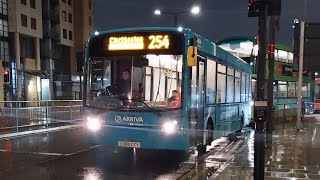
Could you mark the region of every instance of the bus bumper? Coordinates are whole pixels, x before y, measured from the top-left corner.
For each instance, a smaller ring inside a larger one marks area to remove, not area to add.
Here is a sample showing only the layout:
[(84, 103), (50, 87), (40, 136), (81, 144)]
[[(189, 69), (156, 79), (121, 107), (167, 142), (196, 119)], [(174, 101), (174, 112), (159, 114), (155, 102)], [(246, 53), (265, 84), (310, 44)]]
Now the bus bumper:
[(135, 148), (161, 150), (182, 150), (187, 151), (189, 148), (189, 137), (184, 130), (177, 129), (173, 134), (167, 134), (163, 131), (149, 128), (141, 127), (105, 126), (97, 132), (93, 132), (87, 129), (86, 130), (86, 138), (88, 143), (93, 144), (99, 144), (104, 145), (111, 148), (118, 148), (122, 147), (127, 148)]

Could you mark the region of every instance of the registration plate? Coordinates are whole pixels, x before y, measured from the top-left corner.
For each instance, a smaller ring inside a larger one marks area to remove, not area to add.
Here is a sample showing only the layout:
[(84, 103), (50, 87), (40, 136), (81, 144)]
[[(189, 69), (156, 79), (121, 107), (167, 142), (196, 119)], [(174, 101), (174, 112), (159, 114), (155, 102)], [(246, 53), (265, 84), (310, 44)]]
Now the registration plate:
[(140, 142), (136, 142), (122, 141), (118, 141), (118, 146), (121, 147), (129, 147), (136, 148), (140, 148)]

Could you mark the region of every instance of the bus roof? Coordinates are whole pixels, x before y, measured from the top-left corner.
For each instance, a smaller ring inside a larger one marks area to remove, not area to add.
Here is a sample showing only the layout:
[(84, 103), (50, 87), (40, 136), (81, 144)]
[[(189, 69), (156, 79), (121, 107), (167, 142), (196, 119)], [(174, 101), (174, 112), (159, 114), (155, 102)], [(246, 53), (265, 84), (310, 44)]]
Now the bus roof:
[[(146, 30), (144, 31), (152, 30), (150, 31), (154, 30), (152, 31), (162, 30), (175, 31), (179, 32), (178, 28), (174, 27), (135, 27), (131, 28), (124, 28), (108, 30), (103, 31), (99, 31), (98, 30), (99, 34), (103, 34), (119, 32), (137, 31), (143, 31)], [(186, 28), (182, 28), (182, 31), (190, 31), (190, 29)], [(90, 35), (94, 37), (96, 32), (91, 32)]]

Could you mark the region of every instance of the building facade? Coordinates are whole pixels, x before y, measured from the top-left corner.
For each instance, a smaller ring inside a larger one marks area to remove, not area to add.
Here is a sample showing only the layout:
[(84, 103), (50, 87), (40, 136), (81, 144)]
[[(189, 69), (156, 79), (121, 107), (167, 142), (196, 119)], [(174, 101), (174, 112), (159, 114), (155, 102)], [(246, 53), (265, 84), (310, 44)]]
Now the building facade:
[(0, 71), (5, 72), (8, 70), (10, 76), (9, 81), (5, 82), (5, 73), (0, 79), (0, 101), (15, 100), (27, 100), (31, 101), (59, 99), (80, 99), (80, 90), (79, 73), (77, 70), (77, 56), (82, 56), (85, 41), (88, 39), (89, 32), (93, 31), (94, 25), (94, 0), (88, 0), (0, 0)]
[(43, 36), (42, 15), (42, 0), (8, 0), (9, 39), (10, 54), (11, 80), (11, 86), (10, 91), (12, 100), (25, 100), (36, 101), (40, 99), (40, 93), (39, 89), (40, 85), (40, 77), (32, 72), (40, 71), (40, 40)]
[[(89, 23), (89, 19), (94, 19), (94, 2), (91, 0), (44, 0), (43, 12), (44, 18), (44, 33), (49, 35), (45, 36), (42, 42), (43, 47), (41, 51), (41, 55), (46, 65), (43, 69), (50, 69), (51, 75), (49, 78), (51, 93), (51, 99), (80, 99), (80, 81), (79, 74), (77, 71), (77, 53), (83, 52), (84, 43), (88, 38), (89, 32), (93, 30), (93, 21)], [(85, 20), (88, 23), (84, 23)]]
[(87, 41), (89, 37), (89, 33), (94, 31), (95, 29), (95, 1), (93, 0), (79, 0), (78, 3), (74, 4), (74, 14), (77, 18), (74, 20), (75, 26), (77, 29), (75, 32), (75, 45), (73, 51), (75, 55), (75, 58), (72, 58), (72, 61), (71, 72), (73, 76), (73, 80), (79, 82), (80, 83), (76, 83), (73, 87), (73, 91), (75, 96), (81, 98), (81, 90), (80, 85), (82, 76), (81, 71), (82, 73), (82, 67), (84, 60), (84, 54), (83, 54), (85, 46), (85, 42)]
[[(4, 72), (6, 71), (8, 72), (10, 71), (9, 54), (9, 40), (8, 21), (8, 0), (0, 0), (0, 71), (1, 73), (2, 71), (5, 76)], [(0, 101), (9, 100), (10, 95), (9, 90), (10, 92), (10, 82), (4, 82), (4, 76), (0, 76)]]

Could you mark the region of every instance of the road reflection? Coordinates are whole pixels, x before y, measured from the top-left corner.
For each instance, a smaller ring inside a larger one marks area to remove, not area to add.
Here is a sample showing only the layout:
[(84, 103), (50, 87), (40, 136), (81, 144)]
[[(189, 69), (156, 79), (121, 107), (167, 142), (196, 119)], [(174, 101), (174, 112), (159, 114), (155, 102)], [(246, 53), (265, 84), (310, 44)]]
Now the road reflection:
[(83, 161), (85, 163), (77, 176), (85, 180), (116, 179), (128, 179), (126, 178), (135, 179), (161, 179), (164, 177), (170, 177), (170, 179), (178, 177), (176, 173), (177, 169), (183, 166), (183, 163), (187, 162), (191, 155), (184, 152), (170, 151), (152, 151), (136, 149), (122, 149), (115, 152), (110, 149), (102, 147), (99, 148), (86, 155), (87, 159)]

